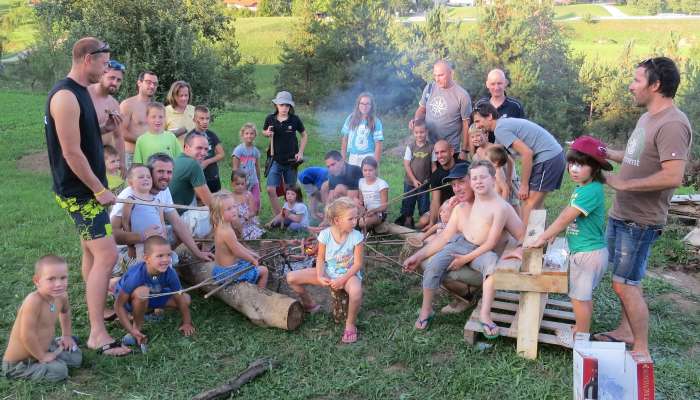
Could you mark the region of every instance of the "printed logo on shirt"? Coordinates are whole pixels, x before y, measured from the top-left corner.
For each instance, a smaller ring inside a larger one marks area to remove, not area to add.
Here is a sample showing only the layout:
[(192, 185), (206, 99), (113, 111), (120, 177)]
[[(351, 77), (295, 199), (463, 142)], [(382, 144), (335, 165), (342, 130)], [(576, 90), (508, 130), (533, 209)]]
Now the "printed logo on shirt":
[(425, 158), (431, 155), (431, 153), (427, 152), (419, 151), (417, 151), (413, 153), (414, 158), (418, 158), (420, 159)]
[(447, 103), (443, 97), (439, 96), (435, 96), (430, 99), (429, 106), (431, 113), (432, 114), (437, 117), (442, 117), (446, 113), (447, 109)]
[(623, 160), (623, 163), (628, 164), (634, 166), (640, 166), (640, 156), (644, 149), (645, 145), (645, 132), (643, 128), (637, 127), (633, 132), (628, 141)]

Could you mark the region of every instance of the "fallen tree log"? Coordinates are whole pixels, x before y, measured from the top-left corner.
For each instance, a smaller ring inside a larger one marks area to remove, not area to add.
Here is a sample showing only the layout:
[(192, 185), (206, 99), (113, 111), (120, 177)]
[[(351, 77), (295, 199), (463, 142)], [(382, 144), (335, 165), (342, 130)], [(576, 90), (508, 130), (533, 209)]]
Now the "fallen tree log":
[[(226, 287), (216, 292), (214, 296), (244, 315), (254, 324), (263, 327), (273, 327), (288, 330), (295, 330), (302, 323), (304, 315), (303, 307), (299, 301), (290, 297), (258, 286), (247, 282), (240, 282)], [(189, 285), (196, 285), (212, 277), (213, 262), (190, 262), (177, 267), (176, 269), (181, 279)], [(207, 293), (218, 287), (212, 280), (212, 284), (203, 285), (199, 290)], [(187, 254), (181, 254), (186, 251), (178, 249), (181, 259), (188, 259)]]
[(243, 371), (240, 375), (231, 381), (218, 387), (199, 394), (193, 397), (192, 400), (210, 400), (222, 398), (239, 389), (240, 387), (249, 382), (258, 376), (278, 366), (277, 361), (266, 359), (257, 359), (249, 365), (247, 369)]

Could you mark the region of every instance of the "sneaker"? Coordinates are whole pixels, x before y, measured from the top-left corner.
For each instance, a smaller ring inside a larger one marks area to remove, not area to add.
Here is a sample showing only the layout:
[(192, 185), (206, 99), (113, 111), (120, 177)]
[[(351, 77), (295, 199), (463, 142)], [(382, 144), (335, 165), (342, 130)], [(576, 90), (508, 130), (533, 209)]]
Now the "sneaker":
[(454, 300), (453, 302), (445, 306), (441, 310), (441, 314), (446, 315), (453, 314), (457, 314), (461, 313), (465, 311), (469, 308), (469, 304), (467, 302), (460, 300)]

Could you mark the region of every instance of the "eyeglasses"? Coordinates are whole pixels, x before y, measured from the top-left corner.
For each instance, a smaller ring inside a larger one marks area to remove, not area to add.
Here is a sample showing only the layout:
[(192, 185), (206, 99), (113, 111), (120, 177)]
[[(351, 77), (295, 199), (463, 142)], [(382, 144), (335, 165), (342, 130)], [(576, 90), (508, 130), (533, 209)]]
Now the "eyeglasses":
[(657, 73), (658, 73), (658, 68), (656, 63), (655, 62), (653, 57), (651, 58), (649, 58), (639, 63), (639, 66), (646, 66), (650, 65), (654, 72)]
[(93, 55), (101, 53), (109, 53), (110, 51), (109, 44), (105, 42), (99, 48), (95, 50), (88, 53), (89, 55)]
[(107, 65), (110, 69), (117, 70), (123, 72), (127, 69), (126, 68), (125, 65), (122, 64), (115, 60), (109, 60)]

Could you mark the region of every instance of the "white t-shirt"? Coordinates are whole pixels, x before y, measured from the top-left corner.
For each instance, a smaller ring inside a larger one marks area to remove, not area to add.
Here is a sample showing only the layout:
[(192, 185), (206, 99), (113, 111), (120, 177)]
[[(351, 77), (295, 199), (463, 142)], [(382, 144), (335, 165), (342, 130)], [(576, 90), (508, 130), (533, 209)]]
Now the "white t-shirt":
[(291, 214), (298, 215), (303, 215), (302, 219), (299, 223), (303, 226), (307, 227), (309, 224), (309, 215), (307, 206), (303, 203), (297, 201), (292, 208), (286, 201), (282, 208), (289, 210)]
[(369, 210), (377, 208), (381, 206), (381, 198), (380, 191), (389, 188), (387, 182), (380, 178), (376, 178), (375, 182), (371, 185), (366, 182), (365, 178), (361, 178), (359, 181), (358, 186), (359, 189), (362, 194), (365, 208)]
[[(171, 197), (170, 189), (166, 188), (165, 190), (159, 192), (155, 197), (154, 201), (163, 204), (173, 204), (172, 195)], [(115, 203), (110, 213), (110, 218), (117, 216), (121, 217), (124, 205), (123, 203)], [(132, 188), (127, 186), (117, 197), (119, 199), (126, 199), (134, 194)], [(164, 214), (175, 212), (175, 208), (164, 208)]]

